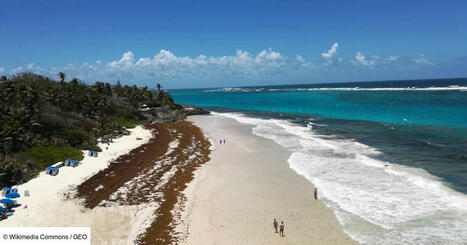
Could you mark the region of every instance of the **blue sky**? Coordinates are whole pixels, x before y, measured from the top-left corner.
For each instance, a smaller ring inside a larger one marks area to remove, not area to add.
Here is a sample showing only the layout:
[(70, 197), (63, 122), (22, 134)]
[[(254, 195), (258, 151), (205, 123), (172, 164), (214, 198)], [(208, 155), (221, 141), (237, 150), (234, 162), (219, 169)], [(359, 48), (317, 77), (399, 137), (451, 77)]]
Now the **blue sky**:
[(0, 73), (9, 75), (16, 72), (29, 71), (51, 75), (63, 70), (70, 77), (77, 77), (88, 82), (99, 80), (114, 82), (118, 79), (127, 84), (149, 85), (159, 81), (167, 88), (235, 86), (300, 83), (403, 79), (454, 77), (467, 77), (467, 1), (398, 1), (376, 0), (334, 1), (90, 1), (84, 0), (53, 1), (14, 1), (0, 0), (2, 19), (0, 26)]

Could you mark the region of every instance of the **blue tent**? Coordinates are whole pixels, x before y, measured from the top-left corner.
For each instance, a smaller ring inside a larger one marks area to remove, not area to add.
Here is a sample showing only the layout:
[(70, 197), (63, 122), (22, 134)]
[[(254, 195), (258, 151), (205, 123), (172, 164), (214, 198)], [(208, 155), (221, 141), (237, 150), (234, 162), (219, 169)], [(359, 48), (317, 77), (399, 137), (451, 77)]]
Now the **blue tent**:
[(11, 192), (7, 194), (6, 193), (5, 197), (10, 198), (19, 198), (20, 196), (21, 195), (15, 192)]
[(10, 199), (2, 199), (1, 198), (0, 203), (3, 203), (7, 205), (8, 206), (12, 206), (14, 205), (14, 201)]
[(58, 174), (59, 172), (59, 168), (51, 167), (47, 167), (46, 170), (46, 174), (49, 174), (54, 176)]
[(66, 166), (70, 166), (74, 167), (78, 166), (79, 162), (80, 161), (69, 159), (71, 158), (69, 158), (65, 160), (64, 165)]
[(91, 151), (91, 149), (88, 153), (89, 156), (96, 157), (98, 156), (98, 152), (96, 151)]

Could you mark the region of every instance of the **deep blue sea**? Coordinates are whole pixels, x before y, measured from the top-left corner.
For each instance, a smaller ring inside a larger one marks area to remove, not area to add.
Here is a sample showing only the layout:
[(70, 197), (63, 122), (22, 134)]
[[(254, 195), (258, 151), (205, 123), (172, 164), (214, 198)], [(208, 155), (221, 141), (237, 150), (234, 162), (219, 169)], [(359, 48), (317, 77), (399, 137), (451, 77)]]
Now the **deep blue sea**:
[(214, 111), (217, 116), (230, 117), (240, 122), (254, 125), (253, 134), (272, 139), (292, 152), (288, 162), (289, 166), (317, 186), (327, 205), (332, 208), (347, 233), (357, 241), (368, 244), (467, 244), (467, 139), (467, 79), (431, 80), (315, 84), (259, 87), (174, 90), (170, 92), (177, 103), (204, 107)]

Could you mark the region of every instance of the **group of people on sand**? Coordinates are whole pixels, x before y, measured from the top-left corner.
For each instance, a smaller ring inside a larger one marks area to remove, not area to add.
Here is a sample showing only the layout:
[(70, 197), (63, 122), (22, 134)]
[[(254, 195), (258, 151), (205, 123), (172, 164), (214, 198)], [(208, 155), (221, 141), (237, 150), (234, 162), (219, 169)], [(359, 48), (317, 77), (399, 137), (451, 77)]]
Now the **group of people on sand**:
[(279, 235), (283, 237), (284, 237), (284, 227), (285, 229), (284, 223), (282, 220), (280, 226), (277, 221), (275, 220), (277, 219), (274, 219), (273, 224), (275, 231), (275, 233), (278, 233), (278, 225), (279, 227)]
[(220, 139), (219, 143), (220, 141), (220, 144), (225, 144), (226, 143), (225, 139)]
[[(279, 229), (279, 235), (282, 237), (284, 237), (284, 230), (285, 226), (283, 221), (282, 220), (280, 226), (276, 219), (274, 219), (273, 222), (273, 226), (275, 230), (275, 233), (278, 233), (278, 227)], [(317, 195), (318, 193), (317, 194), (318, 189), (316, 187), (314, 190), (314, 197), (316, 201), (318, 197)]]

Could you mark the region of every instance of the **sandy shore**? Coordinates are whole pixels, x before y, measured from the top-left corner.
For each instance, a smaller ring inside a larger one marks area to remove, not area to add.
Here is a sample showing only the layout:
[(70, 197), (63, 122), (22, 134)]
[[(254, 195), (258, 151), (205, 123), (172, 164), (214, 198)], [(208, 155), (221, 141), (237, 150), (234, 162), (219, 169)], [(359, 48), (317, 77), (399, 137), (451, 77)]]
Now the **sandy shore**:
[[(187, 199), (181, 221), (177, 227), (182, 244), (356, 244), (344, 232), (332, 211), (325, 206), (322, 202), (313, 200), (313, 192), (314, 188), (311, 183), (288, 167), (287, 159), (291, 153), (272, 141), (253, 135), (251, 126), (239, 123), (231, 119), (215, 116), (194, 116), (189, 119), (202, 129), (214, 142), (211, 160), (196, 172), (195, 178), (189, 185), (185, 192)], [(281, 237), (273, 231), (272, 223), (274, 218), (285, 223), (285, 237)], [(219, 139), (226, 139), (226, 144), (219, 144)]]
[[(189, 118), (212, 139), (210, 145), (198, 128), (187, 122), (163, 125), (154, 125), (154, 136), (150, 130), (139, 127), (132, 130), (132, 134), (118, 139), (96, 158), (86, 156), (81, 165), (75, 168), (62, 167), (59, 175), (54, 177), (42, 173), (36, 178), (18, 187), (20, 194), (28, 189), (32, 196), (17, 199), (23, 206), (16, 209), (16, 214), (1, 222), (0, 226), (80, 226), (91, 227), (92, 244), (171, 244), (177, 241), (182, 244), (355, 244), (343, 231), (333, 213), (322, 203), (313, 199), (313, 185), (288, 167), (287, 159), (291, 153), (272, 141), (253, 135), (251, 131), (252, 127), (221, 116), (195, 116)], [(273, 233), (272, 220), (285, 221), (285, 238)], [(71, 190), (78, 190), (80, 198), (68, 198), (63, 195)], [(218, 144), (221, 138), (227, 140), (226, 144)], [(136, 140), (137, 135), (144, 140)]]
[[(107, 168), (110, 162), (120, 156), (126, 154), (135, 148), (148, 142), (152, 136), (150, 131), (139, 126), (131, 130), (131, 135), (122, 137), (114, 140), (107, 151), (102, 145), (103, 152), (99, 153), (99, 157), (95, 158), (86, 155), (79, 166), (75, 168), (69, 167), (62, 167), (59, 174), (55, 176), (46, 175), (45, 172), (41, 172), (39, 176), (17, 187), (22, 196), (17, 200), (22, 206), (15, 209), (15, 214), (7, 219), (0, 222), (0, 226), (10, 227), (21, 226), (86, 226), (91, 227), (92, 240), (92, 244), (125, 244), (130, 231), (128, 228), (133, 226), (137, 221), (138, 213), (144, 213), (144, 210), (136, 206), (119, 206), (107, 208), (100, 207), (93, 209), (86, 209), (80, 204), (78, 199), (66, 199), (63, 194), (73, 187), (78, 185), (88, 178), (103, 169)], [(26, 189), (30, 192), (30, 197), (24, 197), (23, 194)], [(136, 140), (136, 137), (141, 137), (143, 140)]]
[(132, 223), (127, 226), (132, 230), (127, 239), (127, 244), (174, 244), (177, 239), (172, 229), (178, 220), (178, 212), (176, 204), (184, 200), (183, 192), (187, 184), (193, 180), (193, 172), (209, 160), (210, 143), (198, 127), (194, 126), (191, 122), (179, 121), (180, 122), (148, 125), (150, 129), (154, 130), (154, 137), (147, 143), (118, 158), (107, 168), (89, 178), (78, 186), (78, 195), (83, 201), (84, 206), (91, 209), (114, 208), (115, 206), (136, 207), (140, 210)]
[[(199, 128), (186, 120), (173, 123), (166, 123), (147, 125), (145, 129), (138, 127), (132, 130), (132, 134), (116, 140), (96, 158), (86, 156), (81, 165), (75, 168), (62, 167), (58, 176), (52, 176), (42, 173), (36, 178), (18, 187), (20, 194), (27, 190), (32, 194), (28, 197), (20, 197), (17, 202), (23, 205), (15, 209), (15, 214), (6, 220), (0, 222), (0, 226), (16, 227), (33, 226), (52, 226), (91, 227), (91, 244), (174, 244), (177, 238), (176, 233), (172, 231), (179, 219), (180, 207), (176, 203), (183, 203), (185, 186), (193, 180), (193, 172), (209, 160), (210, 148), (211, 144)], [(135, 140), (139, 136), (143, 140)]]

